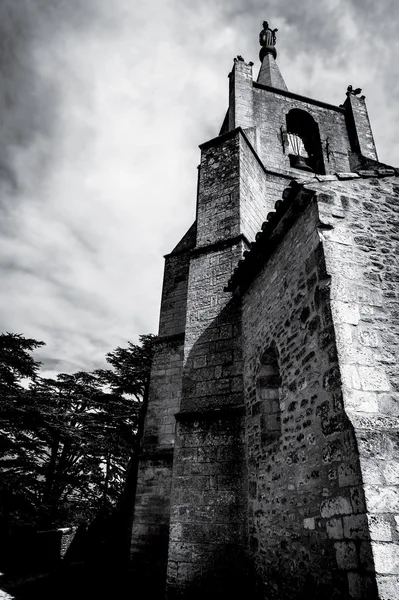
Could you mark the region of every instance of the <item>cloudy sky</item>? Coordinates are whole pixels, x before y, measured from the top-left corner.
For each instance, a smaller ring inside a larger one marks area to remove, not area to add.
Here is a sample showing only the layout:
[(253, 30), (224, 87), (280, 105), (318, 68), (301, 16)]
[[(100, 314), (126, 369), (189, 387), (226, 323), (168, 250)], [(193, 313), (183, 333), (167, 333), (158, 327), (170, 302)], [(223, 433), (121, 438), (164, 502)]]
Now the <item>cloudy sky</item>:
[(227, 107), (228, 74), (237, 53), (258, 64), (258, 33), (265, 18), (278, 30), (278, 61), (289, 90), (336, 104), (344, 102), (347, 84), (363, 88), (381, 161), (399, 166), (398, 130), (399, 71), (398, 0), (263, 0), (200, 0), (111, 0), (0, 0), (0, 331), (18, 332), (45, 341), (47, 345), (38, 355), (47, 373), (102, 367), (105, 353), (129, 340), (136, 342), (139, 334), (157, 331), (164, 254), (170, 251), (194, 219), (198, 145), (217, 134)]

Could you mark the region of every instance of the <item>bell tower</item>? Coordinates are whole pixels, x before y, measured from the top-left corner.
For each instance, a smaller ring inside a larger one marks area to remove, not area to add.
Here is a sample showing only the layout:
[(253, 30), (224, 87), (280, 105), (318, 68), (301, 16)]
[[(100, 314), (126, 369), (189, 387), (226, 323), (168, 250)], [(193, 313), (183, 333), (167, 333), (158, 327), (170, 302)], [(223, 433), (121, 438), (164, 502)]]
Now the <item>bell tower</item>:
[[(343, 105), (337, 106), (299, 95), (289, 91), (279, 69), (276, 58), (277, 54), (275, 46), (277, 29), (271, 30), (265, 21), (259, 36), (261, 47), (259, 55), (261, 66), (255, 83), (252, 78), (252, 64), (235, 58), (233, 69), (230, 75), (230, 97), (228, 125), (229, 131), (239, 126), (245, 131), (264, 167), (269, 170), (294, 176), (299, 176), (298, 170), (307, 171), (316, 175), (329, 175), (338, 172), (348, 172), (362, 164), (368, 159), (377, 160), (377, 156), (364, 96), (360, 96), (361, 90), (353, 91), (352, 86), (348, 86), (347, 99)], [(226, 126), (222, 131), (228, 131)]]
[[(399, 429), (397, 380), (392, 350), (399, 328), (396, 294), (399, 290), (393, 262), (399, 246), (395, 223), (399, 193), (396, 170), (378, 160), (362, 90), (348, 86), (344, 104), (337, 106), (290, 92), (277, 65), (276, 32), (265, 20), (260, 35), (260, 68), (256, 82), (252, 76), (253, 63), (236, 56), (229, 77), (229, 106), (219, 134), (201, 144), (195, 223), (166, 259), (157, 350), (154, 359), (133, 518), (131, 557), (136, 576), (145, 579), (145, 589), (167, 598), (220, 597), (231, 593), (278, 600), (301, 598), (398, 600), (399, 538), (395, 524), (399, 514), (399, 472), (395, 433)], [(390, 457), (393, 462), (389, 473), (383, 464)]]

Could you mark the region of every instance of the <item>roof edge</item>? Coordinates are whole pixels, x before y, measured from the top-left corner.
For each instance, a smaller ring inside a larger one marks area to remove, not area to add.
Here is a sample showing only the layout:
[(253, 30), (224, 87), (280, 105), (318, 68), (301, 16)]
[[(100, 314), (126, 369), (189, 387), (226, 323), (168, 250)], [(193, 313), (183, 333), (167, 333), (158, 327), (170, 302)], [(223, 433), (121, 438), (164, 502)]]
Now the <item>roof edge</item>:
[(316, 191), (306, 188), (304, 183), (299, 183), (293, 179), (288, 187), (283, 191), (283, 199), (276, 202), (274, 211), (269, 212), (266, 220), (262, 225), (262, 229), (256, 235), (255, 242), (251, 244), (251, 249), (245, 252), (232, 275), (225, 289), (226, 292), (232, 292), (236, 295), (242, 296), (251, 284), (254, 278), (259, 272), (265, 262), (274, 251), (280, 241), (297, 220), (298, 217), (316, 195)]

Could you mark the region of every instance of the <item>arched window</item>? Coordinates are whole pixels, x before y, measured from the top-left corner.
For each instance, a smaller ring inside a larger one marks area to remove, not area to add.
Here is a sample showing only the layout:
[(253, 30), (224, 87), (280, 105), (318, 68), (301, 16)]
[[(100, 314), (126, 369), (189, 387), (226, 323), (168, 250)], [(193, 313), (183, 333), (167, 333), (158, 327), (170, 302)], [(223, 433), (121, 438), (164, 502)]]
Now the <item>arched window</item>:
[(281, 425), (280, 390), (281, 380), (279, 366), (279, 359), (276, 346), (273, 344), (262, 354), (259, 365), (256, 383), (256, 389), (257, 401), (260, 407), (260, 424), (261, 440), (262, 444), (268, 444), (278, 439), (281, 435), (282, 430)]
[(318, 124), (309, 113), (300, 109), (292, 109), (286, 116), (287, 134), (289, 146), (288, 151), (291, 167), (297, 168), (321, 174), (325, 173), (321, 142)]

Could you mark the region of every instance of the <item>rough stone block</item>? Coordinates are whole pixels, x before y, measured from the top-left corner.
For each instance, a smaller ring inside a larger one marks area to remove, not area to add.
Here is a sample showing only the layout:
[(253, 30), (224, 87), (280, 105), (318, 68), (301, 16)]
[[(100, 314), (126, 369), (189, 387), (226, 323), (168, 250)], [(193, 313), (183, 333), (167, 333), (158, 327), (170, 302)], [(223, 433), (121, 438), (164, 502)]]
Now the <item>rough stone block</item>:
[(305, 518), (303, 521), (303, 525), (305, 529), (314, 530), (315, 528), (315, 518), (311, 517), (309, 518)]
[(357, 412), (378, 413), (378, 395), (374, 392), (369, 392), (358, 390), (348, 390), (345, 396), (345, 405), (348, 410), (352, 410)]
[(348, 580), (348, 590), (351, 598), (358, 600), (365, 598), (363, 591), (364, 589), (363, 576), (358, 573), (351, 572), (347, 574)]
[(399, 416), (399, 399), (395, 396), (391, 394), (379, 394), (378, 398), (378, 402), (379, 410), (382, 414), (385, 414), (393, 416)]
[(352, 304), (347, 302), (335, 301), (333, 307), (334, 315), (338, 322), (353, 325), (358, 325), (360, 318), (360, 313), (357, 304)]
[(353, 510), (349, 498), (343, 497), (338, 497), (336, 498), (328, 499), (324, 501), (321, 505), (320, 511), (322, 518), (329, 518), (338, 515), (345, 515), (352, 514)]
[(366, 512), (366, 507), (364, 495), (362, 486), (355, 486), (350, 488), (350, 495), (351, 503), (353, 508), (353, 512), (357, 514)]
[(326, 529), (328, 537), (332, 539), (343, 539), (344, 537), (342, 520), (340, 519), (330, 519), (330, 520), (326, 522)]
[(370, 329), (360, 329), (358, 332), (358, 339), (360, 344), (367, 346), (374, 347), (378, 347), (379, 343), (378, 335), (377, 332)]
[(367, 540), (368, 541), (360, 541), (359, 550), (359, 556), (360, 566), (365, 570), (369, 572), (374, 573), (375, 571), (373, 554), (371, 541)]
[(383, 470), (383, 474), (388, 485), (399, 485), (399, 462), (393, 461), (392, 461), (387, 464), (386, 465)]
[(344, 541), (340, 542), (336, 542), (334, 545), (336, 557), (338, 568), (347, 570), (356, 569), (358, 566), (358, 558), (356, 546), (354, 542), (348, 541), (350, 542)]
[(344, 516), (343, 519), (344, 533), (344, 537), (348, 539), (369, 539), (369, 535), (368, 526), (367, 516), (363, 514), (355, 514), (357, 515)]
[(170, 526), (170, 533), (169, 531), (170, 536), (170, 540), (175, 541), (180, 541), (180, 540), (182, 536), (182, 524), (180, 523), (172, 523)]
[(388, 542), (392, 540), (391, 524), (389, 520), (386, 516), (369, 515), (367, 516), (368, 520), (369, 532), (371, 540), (378, 541), (383, 541)]
[(361, 382), (358, 371), (357, 367), (353, 365), (349, 364), (343, 364), (341, 367), (341, 373), (342, 381), (344, 386), (350, 389), (360, 390), (362, 389)]
[(363, 390), (378, 391), (386, 391), (390, 390), (390, 384), (387, 376), (384, 370), (372, 367), (358, 366), (358, 372), (361, 383), (361, 387)]
[(361, 483), (361, 477), (360, 468), (356, 465), (355, 465), (349, 463), (345, 463), (338, 466), (338, 479), (340, 487), (351, 486), (356, 485)]
[(399, 545), (391, 543), (373, 542), (373, 553), (376, 573), (386, 575), (384, 574), (399, 575)]
[(378, 588), (378, 593), (380, 600), (399, 600), (399, 577), (395, 576), (377, 575), (376, 579)]
[[(353, 242), (350, 236), (347, 231), (338, 228), (334, 228), (336, 229), (323, 230), (320, 235), (322, 239), (332, 244), (339, 244), (343, 246), (352, 246)], [(324, 223), (328, 226), (330, 226), (333, 224), (324, 219), (328, 222)], [(330, 220), (333, 220), (332, 216)]]
[(359, 175), (357, 173), (345, 172), (337, 172), (336, 175), (337, 176), (339, 180), (348, 180), (355, 179), (359, 178)]
[(391, 486), (364, 485), (367, 508), (370, 514), (378, 513), (399, 513), (399, 488)]
[(337, 179), (336, 175), (318, 175), (317, 174), (316, 179), (321, 182), (327, 181), (325, 182), (332, 181), (336, 181)]

